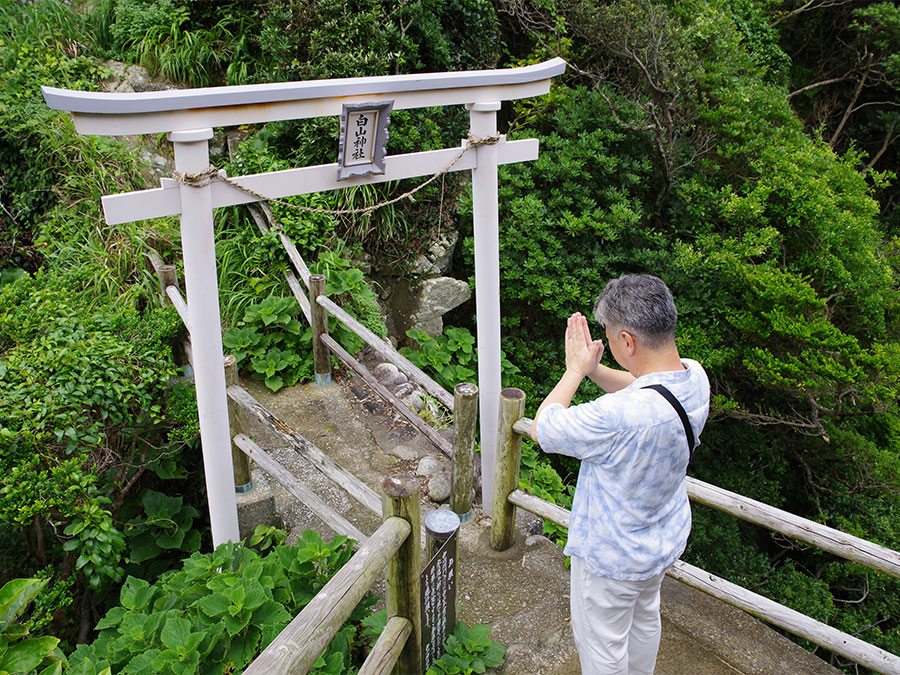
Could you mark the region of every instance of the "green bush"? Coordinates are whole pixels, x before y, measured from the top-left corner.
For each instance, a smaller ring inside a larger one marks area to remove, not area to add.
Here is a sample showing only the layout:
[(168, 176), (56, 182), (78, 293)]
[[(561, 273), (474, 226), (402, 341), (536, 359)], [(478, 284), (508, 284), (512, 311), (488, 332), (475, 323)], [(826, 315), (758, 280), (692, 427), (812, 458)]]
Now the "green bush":
[[(69, 657), (74, 669), (86, 661), (98, 668), (110, 667), (116, 672), (136, 672), (147, 668), (159, 673), (232, 672), (243, 669), (263, 650), (352, 556), (349, 539), (339, 536), (326, 543), (314, 532), (306, 530), (294, 546), (277, 545), (265, 556), (242, 544), (225, 543), (209, 554), (196, 553), (184, 561), (182, 568), (165, 573), (155, 584), (130, 576), (122, 587), (118, 604), (96, 625), (100, 635), (89, 645), (80, 645)], [(358, 606), (321, 657), (322, 672), (347, 672), (360, 642), (360, 623), (376, 599), (369, 594)]]

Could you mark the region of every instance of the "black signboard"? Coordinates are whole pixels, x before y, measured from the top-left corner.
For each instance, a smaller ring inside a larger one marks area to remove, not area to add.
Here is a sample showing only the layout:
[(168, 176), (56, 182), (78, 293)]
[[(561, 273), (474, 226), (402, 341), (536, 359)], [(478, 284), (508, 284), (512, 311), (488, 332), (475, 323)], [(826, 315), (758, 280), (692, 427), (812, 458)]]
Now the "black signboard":
[(453, 631), (456, 621), (456, 546), (457, 532), (454, 532), (444, 543), (432, 559), (425, 566), (421, 574), (422, 660), (425, 671), (443, 654), (443, 649), (447, 639)]

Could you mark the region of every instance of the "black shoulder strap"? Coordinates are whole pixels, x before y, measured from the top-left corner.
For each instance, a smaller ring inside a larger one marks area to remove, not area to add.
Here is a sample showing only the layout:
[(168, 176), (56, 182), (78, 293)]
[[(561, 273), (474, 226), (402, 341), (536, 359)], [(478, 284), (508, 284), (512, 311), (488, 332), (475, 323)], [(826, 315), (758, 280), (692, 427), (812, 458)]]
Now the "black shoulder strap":
[(689, 465), (692, 459), (693, 453), (696, 443), (691, 424), (687, 414), (683, 407), (676, 397), (664, 386), (660, 384), (653, 384), (641, 388), (644, 389), (653, 389), (659, 393), (670, 403), (677, 413), (680, 418), (684, 428), (689, 448)]

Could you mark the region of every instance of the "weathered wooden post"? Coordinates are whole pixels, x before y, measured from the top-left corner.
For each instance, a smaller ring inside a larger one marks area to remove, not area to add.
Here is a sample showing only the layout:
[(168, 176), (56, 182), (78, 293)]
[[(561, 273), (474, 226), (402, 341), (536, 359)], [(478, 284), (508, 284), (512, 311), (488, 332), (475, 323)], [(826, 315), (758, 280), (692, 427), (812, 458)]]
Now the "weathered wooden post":
[(502, 390), (500, 397), (494, 501), (495, 507), (492, 517), (490, 542), (493, 549), (499, 551), (507, 550), (512, 544), (514, 539), (516, 507), (508, 501), (509, 494), (518, 488), (522, 437), (513, 430), (513, 424), (523, 416), (525, 408), (525, 393), (516, 387)]
[(177, 271), (175, 265), (167, 264), (163, 264), (158, 267), (157, 272), (160, 288), (160, 295), (162, 304), (168, 304), (170, 301), (167, 295), (166, 289), (170, 286), (174, 286), (179, 289)]
[[(249, 457), (232, 441), (231, 445), (235, 490), (236, 494), (243, 494), (248, 492), (253, 488)], [(234, 401), (228, 398), (228, 414), (231, 439), (242, 432), (242, 427), (240, 419), (240, 408)], [(224, 357), (226, 388), (239, 383), (237, 364), (235, 357), (228, 354)]]
[(408, 618), (412, 625), (412, 630), (394, 670), (395, 675), (419, 675), (423, 672), (421, 658), (420, 574), (421, 564), (420, 538), (421, 526), (419, 492), (414, 482), (408, 478), (395, 476), (384, 479), (383, 515), (385, 519), (394, 516), (407, 520), (412, 528), (409, 535), (396, 554), (388, 563), (386, 572), (387, 612), (388, 621), (395, 616)]
[(328, 312), (318, 304), (316, 299), (321, 295), (326, 295), (326, 283), (325, 276), (320, 274), (311, 274), (310, 279), (309, 298), (310, 302), (312, 337), (312, 343), (314, 358), (315, 384), (319, 386), (331, 385), (331, 368), (329, 351), (318, 337), (323, 334), (328, 334)]
[(470, 383), (459, 383), (454, 390), (454, 428), (451, 464), (451, 493), (450, 504), (452, 509), (459, 517), (460, 521), (465, 522), (472, 516), (472, 493), (474, 466), (473, 462), (478, 405), (478, 387)]

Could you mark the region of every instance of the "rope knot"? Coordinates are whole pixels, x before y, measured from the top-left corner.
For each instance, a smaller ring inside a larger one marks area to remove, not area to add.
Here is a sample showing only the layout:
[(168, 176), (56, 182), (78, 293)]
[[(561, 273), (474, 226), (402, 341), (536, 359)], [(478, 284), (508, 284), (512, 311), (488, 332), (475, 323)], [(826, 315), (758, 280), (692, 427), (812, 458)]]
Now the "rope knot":
[(467, 141), (470, 148), (474, 148), (483, 145), (491, 145), (498, 144), (501, 136), (497, 135), (478, 137), (470, 133), (467, 138)]
[(207, 169), (198, 172), (188, 173), (175, 172), (174, 175), (179, 184), (186, 185), (192, 187), (204, 187), (214, 182), (220, 178), (218, 169), (214, 165), (210, 164)]

